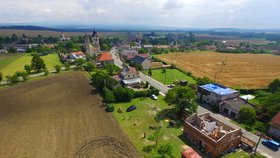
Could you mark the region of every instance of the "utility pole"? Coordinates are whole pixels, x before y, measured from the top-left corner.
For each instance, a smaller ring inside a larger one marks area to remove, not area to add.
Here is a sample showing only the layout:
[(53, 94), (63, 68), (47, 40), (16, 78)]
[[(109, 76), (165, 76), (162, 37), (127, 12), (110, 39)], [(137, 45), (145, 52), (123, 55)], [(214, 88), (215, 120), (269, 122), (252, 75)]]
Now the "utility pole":
[(260, 136), (255, 148), (253, 153), (251, 157), (255, 157), (253, 156), (255, 155), (259, 144), (262, 138), (262, 134), (260, 134)]

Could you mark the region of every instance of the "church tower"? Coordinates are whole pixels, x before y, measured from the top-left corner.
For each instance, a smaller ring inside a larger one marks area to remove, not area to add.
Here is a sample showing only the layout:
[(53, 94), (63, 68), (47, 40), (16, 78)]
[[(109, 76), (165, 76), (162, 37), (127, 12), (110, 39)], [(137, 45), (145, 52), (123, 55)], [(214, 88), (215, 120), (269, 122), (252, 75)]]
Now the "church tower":
[(96, 30), (94, 27), (92, 34), (92, 45), (95, 49), (97, 53), (98, 52), (100, 51), (100, 47), (99, 38), (97, 34)]

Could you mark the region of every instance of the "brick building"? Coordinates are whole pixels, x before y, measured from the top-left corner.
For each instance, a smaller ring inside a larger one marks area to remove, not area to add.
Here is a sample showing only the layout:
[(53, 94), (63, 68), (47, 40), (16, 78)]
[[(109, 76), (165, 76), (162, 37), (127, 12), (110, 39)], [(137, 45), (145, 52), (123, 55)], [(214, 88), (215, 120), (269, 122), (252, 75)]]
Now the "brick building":
[(237, 129), (225, 124), (221, 121), (213, 117), (212, 117), (210, 113), (206, 113), (204, 114), (195, 114), (185, 120), (184, 127), (184, 132), (185, 136), (189, 139), (196, 145), (203, 149), (212, 156), (216, 157), (222, 154), (231, 149), (240, 145), (241, 141), (242, 134), (241, 129)]

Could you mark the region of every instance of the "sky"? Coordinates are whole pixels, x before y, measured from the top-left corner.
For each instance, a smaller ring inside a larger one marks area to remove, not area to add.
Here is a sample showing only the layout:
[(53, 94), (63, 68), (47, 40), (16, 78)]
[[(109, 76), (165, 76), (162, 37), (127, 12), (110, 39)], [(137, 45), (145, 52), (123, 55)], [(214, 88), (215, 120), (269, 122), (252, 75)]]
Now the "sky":
[(0, 0), (0, 23), (19, 24), (36, 24), (57, 26), (62, 25), (83, 25), (87, 26), (102, 25), (112, 25), (119, 26), (132, 25), (155, 26), (167, 26), (189, 28), (236, 28), (259, 29), (280, 29), (280, 9), (277, 8), (280, 6), (280, 0)]

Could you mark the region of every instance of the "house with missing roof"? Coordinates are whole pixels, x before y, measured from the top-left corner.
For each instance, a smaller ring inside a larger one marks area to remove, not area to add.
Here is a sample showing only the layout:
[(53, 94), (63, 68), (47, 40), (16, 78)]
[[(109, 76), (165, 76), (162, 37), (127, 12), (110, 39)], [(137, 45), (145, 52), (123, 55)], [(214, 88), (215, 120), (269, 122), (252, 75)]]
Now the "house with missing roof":
[(272, 119), (270, 122), (270, 127), (268, 131), (268, 133), (278, 139), (280, 139), (280, 112), (278, 112)]
[(207, 84), (198, 87), (197, 96), (197, 98), (200, 102), (209, 104), (213, 106), (215, 105), (219, 107), (219, 111), (222, 113), (226, 114), (234, 118), (238, 118), (238, 115), (240, 110), (242, 106), (248, 106), (253, 107), (255, 106), (247, 101), (247, 100), (240, 98), (240, 92), (230, 88), (229, 88), (219, 84)]
[(203, 114), (195, 114), (185, 119), (183, 132), (186, 137), (194, 144), (198, 147), (203, 149), (213, 157), (217, 157), (236, 147), (240, 145), (242, 137), (242, 133), (240, 128), (236, 128), (223, 123), (223, 120), (220, 120), (214, 117), (209, 113), (205, 113)]

